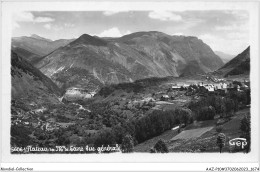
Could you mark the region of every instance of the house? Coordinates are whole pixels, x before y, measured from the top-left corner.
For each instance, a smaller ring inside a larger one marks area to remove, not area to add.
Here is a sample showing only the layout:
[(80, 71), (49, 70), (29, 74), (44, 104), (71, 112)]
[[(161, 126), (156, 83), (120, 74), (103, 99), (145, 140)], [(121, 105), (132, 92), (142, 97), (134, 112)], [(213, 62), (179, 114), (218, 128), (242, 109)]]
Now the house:
[(223, 85), (223, 89), (226, 89), (227, 88), (227, 84), (225, 83), (223, 83), (222, 87)]
[(179, 125), (175, 127), (170, 130), (174, 130), (172, 131), (179, 129), (181, 127)]
[(181, 87), (177, 85), (173, 85), (172, 88), (174, 90), (179, 90)]
[(86, 98), (92, 98), (96, 93), (95, 91), (91, 92), (88, 91), (88, 90), (81, 88), (72, 87), (68, 89), (67, 90), (65, 94), (65, 98), (71, 97), (88, 99)]
[(214, 86), (211, 84), (207, 84), (209, 85), (204, 85), (204, 86), (209, 92), (213, 92), (214, 90)]
[(238, 84), (237, 86), (237, 91), (241, 91), (240, 88), (241, 88)]
[(199, 86), (203, 86), (203, 82), (198, 82), (197, 85)]
[(24, 122), (25, 125), (29, 125), (29, 122)]
[(169, 96), (167, 95), (162, 95), (160, 99), (162, 101), (169, 100)]
[(189, 87), (191, 85), (185, 84), (181, 85), (185, 88)]
[(215, 84), (215, 90), (222, 89), (222, 83), (217, 83), (219, 84)]

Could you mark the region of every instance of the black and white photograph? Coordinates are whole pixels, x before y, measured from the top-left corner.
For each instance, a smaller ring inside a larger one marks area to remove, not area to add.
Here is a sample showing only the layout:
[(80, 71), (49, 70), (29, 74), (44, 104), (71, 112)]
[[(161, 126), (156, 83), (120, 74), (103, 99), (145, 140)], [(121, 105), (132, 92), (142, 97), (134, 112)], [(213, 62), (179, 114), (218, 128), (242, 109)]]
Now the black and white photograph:
[[(248, 156), (260, 150), (252, 145), (252, 122), (259, 124), (258, 109), (258, 98), (252, 99), (253, 95), (259, 97), (258, 79), (260, 73), (253, 73), (251, 69), (260, 67), (255, 63), (252, 68), (252, 60), (260, 57), (252, 55), (252, 48), (258, 53), (257, 43), (252, 40), (252, 26), (253, 16), (249, 8), (242, 9), (233, 2), (234, 8), (205, 8), (186, 6), (187, 2), (177, 4), (182, 8), (145, 8), (129, 8), (124, 5), (110, 9), (111, 5), (102, 9), (89, 6), (87, 10), (62, 8), (38, 9), (13, 10), (8, 20), (10, 35), (6, 52), (10, 55), (5, 57), (9, 66), (9, 92), (2, 92), (2, 101), (8, 101), (10, 114), (7, 118), (9, 137), (3, 137), (9, 144), (8, 151), (12, 157), (27, 156), (58, 155), (75, 156), (83, 154), (87, 156), (118, 155), (122, 156), (135, 155), (159, 156), (168, 155), (209, 155), (221, 157), (235, 155), (239, 157)], [(4, 99), (5, 94), (11, 97)], [(252, 112), (252, 105), (256, 108)]]

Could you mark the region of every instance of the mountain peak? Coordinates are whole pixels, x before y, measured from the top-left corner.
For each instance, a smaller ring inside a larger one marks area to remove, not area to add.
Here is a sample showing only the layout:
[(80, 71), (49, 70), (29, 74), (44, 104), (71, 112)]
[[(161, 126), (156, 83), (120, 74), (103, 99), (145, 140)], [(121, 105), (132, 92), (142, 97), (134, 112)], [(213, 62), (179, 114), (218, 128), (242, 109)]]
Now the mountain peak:
[(107, 41), (98, 37), (89, 35), (88, 34), (84, 34), (82, 35), (77, 39), (70, 44), (84, 44), (88, 45), (101, 46), (105, 46), (107, 45)]
[(52, 40), (48, 39), (45, 38), (35, 34), (33, 34), (29, 37), (34, 38), (40, 40), (44, 40), (50, 42), (52, 42)]

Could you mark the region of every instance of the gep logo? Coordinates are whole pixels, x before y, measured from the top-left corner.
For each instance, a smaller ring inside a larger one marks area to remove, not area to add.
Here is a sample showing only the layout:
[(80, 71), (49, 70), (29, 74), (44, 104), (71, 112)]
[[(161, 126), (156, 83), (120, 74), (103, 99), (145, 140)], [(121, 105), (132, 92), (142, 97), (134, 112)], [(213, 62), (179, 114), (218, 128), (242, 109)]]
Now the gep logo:
[(233, 145), (240, 147), (240, 145), (243, 150), (244, 148), (247, 144), (247, 142), (245, 138), (235, 138), (231, 140), (230, 139), (229, 143), (231, 146), (235, 146)]

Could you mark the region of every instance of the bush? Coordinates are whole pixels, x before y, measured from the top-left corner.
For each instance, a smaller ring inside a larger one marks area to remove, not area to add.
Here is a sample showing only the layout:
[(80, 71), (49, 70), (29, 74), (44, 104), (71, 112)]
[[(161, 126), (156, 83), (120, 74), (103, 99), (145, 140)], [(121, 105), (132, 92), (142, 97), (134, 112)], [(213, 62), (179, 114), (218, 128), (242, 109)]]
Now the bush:
[(216, 115), (216, 112), (214, 107), (210, 106), (209, 107), (205, 107), (201, 108), (201, 111), (200, 109), (198, 114), (197, 112), (196, 118), (198, 121), (209, 120), (213, 120), (215, 115)]
[(250, 115), (249, 113), (245, 115), (241, 121), (240, 125), (240, 129), (242, 132), (241, 138), (242, 136), (242, 138), (246, 138), (247, 142), (247, 144), (245, 148), (246, 152), (248, 153), (250, 151), (251, 145), (251, 122)]
[(121, 148), (123, 153), (128, 153), (133, 152), (134, 148), (134, 143), (133, 139), (131, 135), (126, 135), (123, 139), (122, 143), (122, 147)]
[(226, 137), (224, 133), (219, 133), (217, 137), (217, 144), (220, 149), (220, 154), (222, 151), (222, 149), (225, 145)]
[(251, 128), (250, 125), (250, 114), (246, 114), (241, 121), (240, 126), (240, 130), (244, 133), (249, 133), (251, 129), (249, 128)]
[(103, 145), (105, 146), (109, 145), (113, 145), (116, 144), (115, 137), (114, 133), (110, 130), (109, 129), (105, 129), (100, 132), (99, 133), (95, 141), (94, 145), (97, 147), (99, 147)]
[(216, 127), (216, 131), (219, 133), (223, 130), (223, 126), (221, 125)]
[(32, 141), (31, 138), (27, 135), (31, 134), (31, 130), (23, 126), (21, 126), (11, 125), (11, 144), (12, 146), (16, 146), (25, 147), (31, 144), (32, 144)]
[(168, 153), (169, 152), (168, 148), (163, 140), (160, 139), (155, 145), (153, 149), (156, 153)]

